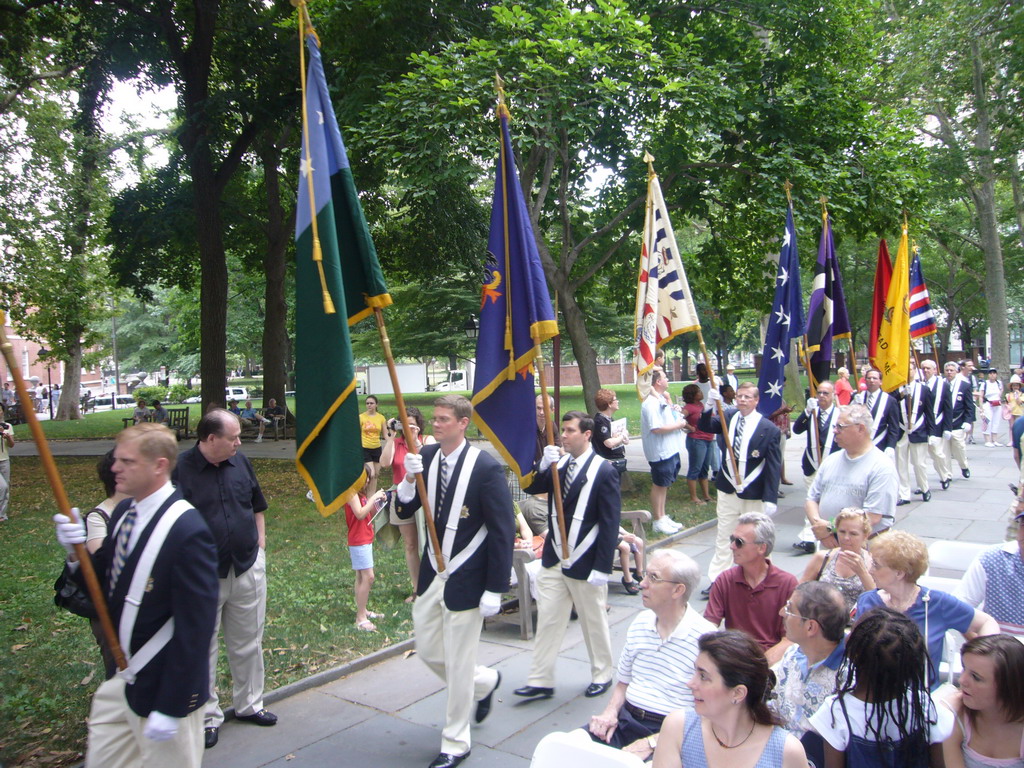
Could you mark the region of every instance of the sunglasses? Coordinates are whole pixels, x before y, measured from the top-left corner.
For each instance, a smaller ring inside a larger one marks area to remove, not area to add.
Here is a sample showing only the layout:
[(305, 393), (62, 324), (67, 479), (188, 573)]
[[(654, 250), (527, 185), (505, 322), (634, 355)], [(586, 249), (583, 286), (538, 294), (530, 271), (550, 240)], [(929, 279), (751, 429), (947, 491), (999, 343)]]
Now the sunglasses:
[(740, 549), (747, 543), (744, 539), (737, 537), (733, 535), (729, 537), (730, 544), (734, 546), (738, 549)]

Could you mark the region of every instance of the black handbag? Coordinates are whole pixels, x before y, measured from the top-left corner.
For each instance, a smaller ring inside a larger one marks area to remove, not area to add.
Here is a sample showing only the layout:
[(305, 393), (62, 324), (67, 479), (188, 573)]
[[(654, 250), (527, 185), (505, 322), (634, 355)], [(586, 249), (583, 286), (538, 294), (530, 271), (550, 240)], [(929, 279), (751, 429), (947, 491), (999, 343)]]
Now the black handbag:
[(64, 567), (54, 584), (54, 603), (59, 607), (63, 608), (76, 615), (90, 619), (97, 618), (98, 614), (87, 591), (75, 580), (69, 570), (69, 566), (66, 562)]

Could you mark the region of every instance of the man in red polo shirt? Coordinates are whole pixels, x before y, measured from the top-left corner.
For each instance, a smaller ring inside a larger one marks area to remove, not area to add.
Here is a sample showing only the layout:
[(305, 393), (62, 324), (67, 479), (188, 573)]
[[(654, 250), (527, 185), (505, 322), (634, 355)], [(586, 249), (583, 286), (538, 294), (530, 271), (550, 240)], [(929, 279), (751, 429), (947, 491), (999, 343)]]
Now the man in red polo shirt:
[(785, 640), (784, 622), (779, 610), (787, 603), (797, 584), (797, 578), (772, 564), (769, 558), (775, 544), (775, 527), (771, 518), (761, 512), (750, 512), (740, 516), (730, 540), (730, 547), (735, 565), (718, 576), (711, 587), (709, 603), (703, 616), (717, 627), (725, 620), (725, 628), (743, 630), (762, 646), (771, 665), (777, 663), (790, 643)]

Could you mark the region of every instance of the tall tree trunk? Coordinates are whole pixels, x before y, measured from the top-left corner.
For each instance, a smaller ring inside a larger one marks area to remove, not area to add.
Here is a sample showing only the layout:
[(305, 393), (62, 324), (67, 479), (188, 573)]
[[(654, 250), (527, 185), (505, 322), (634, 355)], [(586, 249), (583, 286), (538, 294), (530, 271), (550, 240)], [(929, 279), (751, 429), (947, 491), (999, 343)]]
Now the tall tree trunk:
[(1009, 164), (1013, 195), (1015, 214), (1018, 230), (1018, 239), (1023, 249), (1024, 247), (1024, 191), (1022, 191), (1021, 173), (1017, 155), (1018, 154), (1014, 153), (1010, 155)]
[(267, 248), (264, 256), (265, 288), (265, 307), (262, 349), (264, 385), (264, 407), (269, 398), (275, 398), (281, 406), (285, 407), (286, 375), (285, 359), (287, 352), (287, 304), (285, 295), (286, 273), (286, 251), (289, 240), (288, 225), (281, 203), (280, 186), (280, 147), (268, 140), (259, 154), (263, 168), (267, 211)]
[(1004, 270), (995, 199), (995, 175), (988, 89), (981, 52), (980, 43), (975, 38), (971, 44), (974, 106), (977, 123), (975, 138), (979, 184), (970, 188), (978, 215), (979, 229), (986, 268), (984, 283), (989, 310), (988, 317), (992, 342), (991, 363), (1005, 376), (1009, 369), (1009, 341)]

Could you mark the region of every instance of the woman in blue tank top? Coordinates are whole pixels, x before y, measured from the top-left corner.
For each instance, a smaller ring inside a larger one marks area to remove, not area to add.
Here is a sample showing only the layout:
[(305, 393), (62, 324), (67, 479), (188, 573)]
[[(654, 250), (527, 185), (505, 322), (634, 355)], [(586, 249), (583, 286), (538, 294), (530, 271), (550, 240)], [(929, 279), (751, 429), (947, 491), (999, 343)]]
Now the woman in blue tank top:
[(689, 686), (694, 696), (694, 710), (678, 711), (665, 718), (654, 756), (654, 768), (704, 768), (724, 766), (731, 768), (807, 768), (808, 764), (803, 747), (798, 740), (780, 727), (777, 720), (767, 707), (767, 701), (775, 680), (760, 646), (742, 631), (721, 631), (704, 634), (698, 642), (699, 652)]

